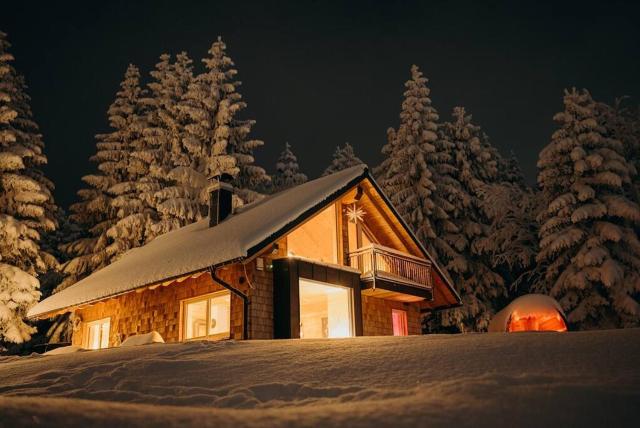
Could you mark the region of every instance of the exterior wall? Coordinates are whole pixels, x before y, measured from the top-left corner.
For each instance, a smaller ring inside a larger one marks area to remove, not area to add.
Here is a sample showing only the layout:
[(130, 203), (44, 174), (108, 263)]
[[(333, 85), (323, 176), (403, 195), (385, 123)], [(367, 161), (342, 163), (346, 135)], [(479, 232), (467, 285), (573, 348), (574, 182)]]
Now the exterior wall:
[[(250, 289), (250, 305), (249, 334), (251, 339), (273, 339), (273, 272), (265, 270), (253, 270), (251, 281), (254, 288)], [(251, 266), (255, 268), (255, 261)]]
[(399, 309), (407, 312), (407, 317), (408, 331), (409, 335), (417, 335), (421, 334), (421, 320), (420, 305), (417, 303), (405, 303), (396, 301), (388, 300), (362, 295), (363, 333), (365, 336), (386, 335), (393, 335), (392, 316), (392, 309)]
[[(86, 323), (108, 317), (111, 323), (110, 328), (109, 346), (116, 346), (132, 335), (158, 331), (167, 343), (181, 340), (180, 334), (182, 319), (182, 310), (181, 301), (225, 289), (214, 283), (208, 274), (203, 274), (197, 278), (191, 278), (182, 282), (139, 292), (131, 292), (76, 311), (83, 321), (79, 331), (74, 332), (72, 343), (82, 347)], [(264, 257), (265, 268), (257, 270), (255, 261), (248, 264), (246, 270), (239, 265), (230, 266), (217, 272), (222, 279), (250, 296), (249, 334), (251, 339), (270, 339), (274, 338), (273, 272), (266, 267), (272, 262), (270, 258)], [(399, 302), (362, 295), (362, 303), (363, 335), (393, 335), (391, 309), (399, 309), (407, 311), (408, 328), (409, 334), (421, 334), (420, 304)], [(242, 300), (231, 293), (231, 338), (242, 339), (243, 305)], [(282, 244), (279, 252), (287, 251)], [(279, 257), (280, 253), (272, 256)]]
[[(116, 346), (130, 336), (155, 331), (161, 334), (165, 342), (175, 342), (181, 340), (180, 334), (182, 319), (182, 301), (191, 298), (223, 290), (223, 287), (214, 283), (209, 274), (205, 273), (198, 277), (140, 292), (131, 292), (76, 311), (76, 315), (80, 316), (82, 323), (79, 331), (74, 332), (72, 340), (73, 345), (82, 346), (85, 333), (86, 323), (105, 318), (110, 318), (110, 331), (109, 346)], [(255, 261), (248, 264), (245, 269), (240, 265), (234, 265), (219, 270), (218, 275), (226, 282), (248, 295), (250, 300), (249, 311), (249, 338), (254, 339), (273, 339), (273, 273), (266, 268), (271, 259), (265, 259), (265, 269), (257, 270)], [(231, 292), (231, 338), (240, 339), (243, 333), (243, 300)], [(287, 250), (281, 247), (280, 252)]]
[[(118, 297), (101, 302), (89, 307), (76, 310), (75, 314), (81, 317), (82, 323), (79, 331), (74, 332), (72, 340), (73, 345), (82, 346), (85, 333), (86, 323), (105, 318), (110, 318), (109, 346), (117, 346), (129, 336), (156, 331), (161, 334), (165, 342), (175, 342), (180, 340), (180, 332), (182, 319), (181, 306), (182, 300), (218, 291), (225, 289), (214, 283), (208, 274), (204, 274), (196, 278), (191, 278), (179, 283), (159, 287), (153, 290), (147, 290), (140, 292), (131, 292)], [(242, 338), (243, 304), (240, 298), (231, 293), (231, 338)], [(239, 268), (232, 267), (218, 272), (221, 278), (240, 289), (246, 288), (246, 280), (244, 285), (238, 284), (239, 274)]]
[[(287, 241), (285, 237), (277, 242), (277, 250), (275, 254), (269, 249), (262, 253), (260, 256), (247, 265), (247, 271), (252, 287), (249, 288), (250, 306), (249, 333), (250, 339), (274, 339), (274, 280), (273, 271), (268, 267), (273, 265), (273, 260), (287, 256)], [(262, 270), (258, 270), (257, 263), (258, 258), (262, 260)]]
[[(86, 323), (105, 318), (111, 318), (109, 345), (116, 346), (131, 335), (147, 333), (155, 330), (159, 332), (167, 343), (181, 340), (180, 333), (182, 318), (181, 301), (225, 289), (212, 281), (207, 273), (197, 278), (193, 278), (167, 286), (141, 292), (132, 292), (76, 311), (83, 321), (79, 331), (74, 332), (72, 344), (82, 346)], [(274, 334), (273, 281), (273, 272), (266, 269), (256, 270), (254, 261), (247, 266), (247, 274), (251, 287), (246, 280), (240, 285), (240, 279), (245, 273), (241, 266), (235, 266), (219, 271), (219, 275), (227, 282), (250, 295), (249, 335), (251, 339), (272, 339)], [(392, 301), (362, 295), (363, 335), (392, 335), (391, 309), (401, 309), (407, 312), (408, 328), (409, 334), (421, 334), (420, 304)], [(231, 293), (231, 338), (242, 338), (243, 307), (242, 300)]]

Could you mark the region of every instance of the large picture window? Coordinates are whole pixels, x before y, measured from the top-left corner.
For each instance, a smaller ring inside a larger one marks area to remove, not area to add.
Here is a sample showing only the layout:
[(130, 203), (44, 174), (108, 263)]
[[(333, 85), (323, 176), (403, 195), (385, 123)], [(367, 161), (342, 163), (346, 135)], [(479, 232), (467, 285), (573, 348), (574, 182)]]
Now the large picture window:
[(229, 291), (222, 291), (215, 293), (188, 300), (183, 303), (183, 339), (187, 340), (196, 339), (222, 339), (230, 337), (230, 327), (231, 297)]
[(335, 208), (334, 204), (330, 206), (290, 233), (287, 237), (287, 250), (289, 255), (303, 257), (327, 263), (338, 263), (337, 225)]
[(299, 283), (300, 309), (300, 338), (336, 338), (353, 336), (353, 317), (352, 290), (348, 288), (300, 278)]
[(93, 321), (86, 323), (84, 343), (84, 348), (94, 350), (108, 348), (109, 346), (110, 320), (109, 318)]

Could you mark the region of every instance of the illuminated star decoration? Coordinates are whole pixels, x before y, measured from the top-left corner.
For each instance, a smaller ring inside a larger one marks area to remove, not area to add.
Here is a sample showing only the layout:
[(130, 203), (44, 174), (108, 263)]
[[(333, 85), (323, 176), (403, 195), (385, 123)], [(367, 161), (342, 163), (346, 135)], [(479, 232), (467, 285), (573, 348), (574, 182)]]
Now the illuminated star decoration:
[(366, 214), (365, 211), (354, 203), (354, 204), (346, 209), (346, 213), (348, 218), (350, 222), (358, 224), (358, 221), (362, 222), (365, 214)]

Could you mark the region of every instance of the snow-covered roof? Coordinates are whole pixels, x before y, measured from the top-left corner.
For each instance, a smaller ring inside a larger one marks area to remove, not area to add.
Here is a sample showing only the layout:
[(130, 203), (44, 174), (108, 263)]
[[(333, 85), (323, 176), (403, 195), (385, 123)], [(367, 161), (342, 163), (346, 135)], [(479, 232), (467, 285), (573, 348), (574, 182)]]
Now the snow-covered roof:
[(270, 244), (275, 236), (294, 226), (299, 218), (315, 208), (322, 206), (369, 175), (366, 165), (360, 165), (303, 184), (267, 197), (248, 205), (238, 208), (236, 212), (215, 227), (209, 227), (207, 218), (158, 237), (148, 244), (131, 250), (113, 263), (65, 289), (41, 301), (28, 312), (28, 317), (36, 317), (63, 309), (96, 301), (141, 287), (195, 273), (216, 265), (246, 257)]

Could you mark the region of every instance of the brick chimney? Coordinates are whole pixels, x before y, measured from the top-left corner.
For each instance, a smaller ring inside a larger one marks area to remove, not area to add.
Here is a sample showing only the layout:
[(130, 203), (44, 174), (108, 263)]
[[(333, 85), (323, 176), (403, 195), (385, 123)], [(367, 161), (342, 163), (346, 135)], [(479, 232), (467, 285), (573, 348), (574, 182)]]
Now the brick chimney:
[(215, 176), (210, 179), (211, 182), (208, 188), (209, 200), (209, 208), (208, 212), (209, 218), (209, 228), (217, 225), (229, 216), (232, 212), (232, 203), (233, 187), (230, 183), (234, 177), (226, 173), (219, 176)]

